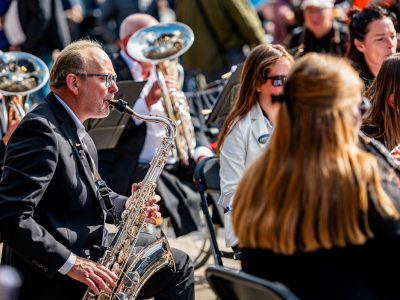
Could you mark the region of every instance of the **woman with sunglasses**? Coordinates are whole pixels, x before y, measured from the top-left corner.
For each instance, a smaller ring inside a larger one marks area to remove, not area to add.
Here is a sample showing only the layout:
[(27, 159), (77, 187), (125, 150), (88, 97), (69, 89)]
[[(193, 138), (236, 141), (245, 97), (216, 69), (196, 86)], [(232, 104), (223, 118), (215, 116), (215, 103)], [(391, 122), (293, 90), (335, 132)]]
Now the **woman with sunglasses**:
[(385, 60), (377, 76), (366, 93), (366, 95), (371, 101), (372, 105), (365, 118), (363, 121), (362, 130), (366, 135), (376, 139), (386, 146), (390, 150), (391, 150), (400, 144), (400, 88), (399, 84), (400, 80), (400, 53), (396, 53)]
[(371, 5), (360, 11), (354, 9), (350, 10), (348, 14), (350, 18), (349, 28), (350, 34), (350, 42), (348, 55), (349, 59), (353, 62), (353, 66), (357, 69), (361, 78), (364, 82), (367, 89), (377, 74), (385, 58), (396, 52), (397, 40), (395, 26), (397, 22), (396, 16), (385, 9), (377, 5)]
[(243, 271), (270, 280), (281, 282), (287, 286), (302, 300), (382, 300), (398, 298), (397, 277), (387, 273), (388, 268), (395, 270), (400, 268), (400, 200), (399, 177), (400, 171), (386, 151), (374, 140), (358, 135), (361, 122), (360, 106), (364, 86), (357, 73), (345, 60), (336, 57), (312, 53), (297, 61), (285, 84), (282, 105), (277, 118), (277, 123), (266, 150), (246, 171), (237, 189), (233, 204), (232, 219), (241, 249), (241, 262)]
[(221, 130), (219, 141), (220, 164), (221, 196), (219, 202), (225, 209), (225, 222), (226, 244), (230, 247), (236, 246), (237, 240), (231, 229), (230, 208), (237, 184), (246, 166), (257, 157), (266, 144), (275, 124), (280, 104), (273, 101), (273, 96), (281, 94), (283, 89), (283, 85), (291, 67), (294, 63), (293, 59), (283, 47), (279, 45), (262, 44), (253, 49), (245, 60), (241, 76), (239, 93), (235, 103), (227, 117)]

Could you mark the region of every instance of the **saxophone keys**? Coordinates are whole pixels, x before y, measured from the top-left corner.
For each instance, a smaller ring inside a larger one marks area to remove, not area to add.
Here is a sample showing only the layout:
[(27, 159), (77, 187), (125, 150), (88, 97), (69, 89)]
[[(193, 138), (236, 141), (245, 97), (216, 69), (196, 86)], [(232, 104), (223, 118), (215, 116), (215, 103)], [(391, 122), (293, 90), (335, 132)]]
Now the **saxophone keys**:
[(111, 269), (111, 271), (117, 274), (119, 274), (121, 268), (119, 263), (114, 263)]
[(119, 292), (115, 294), (114, 295), (112, 299), (113, 300), (129, 300), (129, 298), (127, 294), (122, 292)]

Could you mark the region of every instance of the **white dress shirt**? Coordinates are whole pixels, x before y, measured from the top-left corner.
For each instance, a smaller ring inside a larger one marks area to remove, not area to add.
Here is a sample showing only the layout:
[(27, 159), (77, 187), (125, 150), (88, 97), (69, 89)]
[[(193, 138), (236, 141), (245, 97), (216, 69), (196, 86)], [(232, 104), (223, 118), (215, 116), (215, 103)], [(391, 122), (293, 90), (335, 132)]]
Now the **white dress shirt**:
[[(139, 155), (138, 162), (145, 164), (150, 162), (166, 133), (164, 128), (160, 123), (148, 122), (146, 125), (146, 135), (141, 153)], [(134, 111), (140, 114), (167, 117), (161, 98), (156, 103), (152, 105), (150, 109), (148, 107), (145, 99), (154, 83), (157, 81), (157, 75), (154, 67), (138, 99), (133, 106)], [(142, 69), (139, 63), (133, 60), (122, 50), (120, 53), (131, 72), (131, 74), (135, 81), (142, 81)], [(212, 156), (213, 152), (209, 148), (202, 146), (195, 148), (194, 160), (196, 160), (201, 156)], [(178, 160), (176, 152), (169, 156), (168, 163), (174, 163)], [(140, 125), (143, 121), (133, 118), (136, 125)]]

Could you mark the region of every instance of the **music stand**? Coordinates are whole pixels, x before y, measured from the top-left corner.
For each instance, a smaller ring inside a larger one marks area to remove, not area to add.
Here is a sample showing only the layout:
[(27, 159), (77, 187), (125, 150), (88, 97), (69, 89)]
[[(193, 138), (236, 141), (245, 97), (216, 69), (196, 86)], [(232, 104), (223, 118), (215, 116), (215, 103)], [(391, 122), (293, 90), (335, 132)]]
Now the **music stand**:
[[(96, 119), (91, 119), (84, 123), (87, 131), (92, 138), (96, 146), (97, 150), (114, 149), (117, 144), (122, 133), (131, 115), (121, 113), (115, 110), (111, 110), (110, 114), (106, 118)], [(119, 89), (115, 96), (116, 100), (121, 98), (128, 103), (129, 107), (133, 107), (134, 104), (139, 97), (144, 86), (147, 81), (136, 82), (134, 81), (121, 81), (116, 83)]]
[(236, 69), (232, 73), (217, 100), (213, 107), (211, 112), (205, 122), (208, 125), (214, 124), (220, 121), (223, 121), (228, 114), (235, 101), (239, 91), (240, 84), (240, 80), (243, 64), (241, 64), (236, 66)]

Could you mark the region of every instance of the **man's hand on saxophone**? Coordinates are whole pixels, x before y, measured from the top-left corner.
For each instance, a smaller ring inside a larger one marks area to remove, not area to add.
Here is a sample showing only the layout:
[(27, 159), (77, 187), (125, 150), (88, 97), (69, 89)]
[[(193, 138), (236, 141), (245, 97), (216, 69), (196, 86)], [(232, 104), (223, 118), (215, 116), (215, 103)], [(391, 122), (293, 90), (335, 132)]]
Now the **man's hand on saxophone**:
[(87, 259), (81, 257), (77, 257), (73, 266), (67, 274), (70, 277), (85, 284), (98, 296), (102, 290), (107, 293), (112, 293), (110, 287), (116, 287), (117, 283), (116, 282), (118, 278), (117, 275), (110, 270), (103, 266), (97, 263)]
[[(161, 220), (161, 213), (159, 212), (160, 208), (158, 204), (157, 204), (161, 199), (159, 195), (154, 195), (148, 199), (146, 203), (146, 207), (147, 215), (146, 222), (148, 223), (156, 226), (160, 224)], [(132, 186), (132, 193), (131, 195), (128, 199), (125, 204), (125, 209), (128, 209), (133, 201), (134, 201), (134, 195), (136, 191), (140, 188), (140, 184), (133, 183)]]

